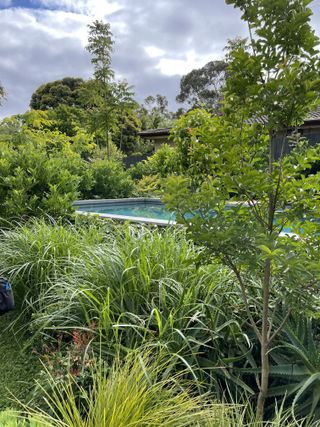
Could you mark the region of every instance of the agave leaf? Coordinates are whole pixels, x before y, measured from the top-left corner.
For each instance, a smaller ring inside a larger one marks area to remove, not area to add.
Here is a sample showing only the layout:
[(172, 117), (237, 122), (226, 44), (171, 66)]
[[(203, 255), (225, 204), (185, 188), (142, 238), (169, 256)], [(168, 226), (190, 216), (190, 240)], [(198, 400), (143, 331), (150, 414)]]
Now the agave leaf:
[(304, 383), (297, 394), (296, 395), (293, 402), (293, 406), (297, 404), (297, 402), (306, 390), (316, 381), (320, 381), (320, 372), (319, 372), (310, 376)]
[(270, 366), (270, 375), (275, 376), (280, 376), (299, 377), (303, 377), (310, 374), (309, 370), (306, 367), (297, 365), (289, 364), (282, 364), (284, 365), (280, 365)]
[(286, 385), (271, 387), (269, 388), (268, 395), (269, 397), (280, 396), (286, 396), (288, 397), (293, 394), (299, 389), (300, 385), (301, 384), (286, 384)]

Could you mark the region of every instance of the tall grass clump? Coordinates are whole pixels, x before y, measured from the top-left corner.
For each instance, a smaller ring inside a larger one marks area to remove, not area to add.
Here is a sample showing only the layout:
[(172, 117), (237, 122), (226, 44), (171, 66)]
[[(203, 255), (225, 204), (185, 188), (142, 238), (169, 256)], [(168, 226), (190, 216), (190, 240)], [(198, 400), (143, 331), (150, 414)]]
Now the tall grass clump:
[(242, 329), (244, 322), (241, 315), (243, 309), (239, 303), (238, 295), (231, 279), (218, 264), (198, 268), (197, 263), (202, 254), (202, 249), (194, 246), (186, 237), (182, 230), (153, 230), (143, 227), (125, 226), (110, 233), (103, 244), (88, 248), (84, 256), (70, 260), (70, 270), (50, 284), (41, 296), (41, 310), (34, 314), (31, 327), (35, 333), (47, 336), (56, 331), (71, 332), (75, 329), (92, 334), (92, 342), (102, 347), (105, 357), (112, 360), (119, 349), (124, 353), (145, 344), (157, 353), (166, 355), (176, 361), (175, 371), (188, 369), (190, 377), (198, 382), (200, 388), (207, 387), (222, 391), (226, 380), (230, 387), (240, 387), (252, 394), (251, 388), (241, 381), (231, 367), (249, 351), (250, 341)]
[[(216, 403), (209, 394), (198, 396), (194, 393), (195, 389), (193, 382), (184, 380), (182, 373), (171, 375), (170, 361), (152, 357), (149, 351), (130, 352), (123, 360), (116, 358), (110, 368), (99, 358), (90, 370), (90, 387), (84, 387), (76, 383), (73, 376), (69, 376), (64, 383), (57, 382), (47, 371), (49, 388), (42, 389), (42, 396), (45, 406), (34, 407), (23, 405), (23, 414), (8, 412), (3, 414), (4, 427), (132, 427), (270, 427), (310, 427), (316, 425), (306, 420), (299, 421), (292, 419), (289, 413), (281, 406), (276, 409), (274, 418), (265, 423), (255, 417), (254, 410), (249, 401), (245, 405), (220, 403)], [(32, 424), (24, 423), (24, 419)]]
[(62, 225), (49, 220), (31, 220), (26, 223), (19, 224), (14, 228), (0, 230), (0, 271), (10, 277), (17, 299), (22, 301), (26, 298), (29, 302), (38, 299), (47, 284), (55, 280), (56, 276), (66, 274), (70, 268), (70, 262), (86, 253), (88, 248), (102, 242), (104, 238), (104, 234), (98, 226), (80, 227), (70, 224)]
[(90, 391), (75, 384), (72, 377), (62, 386), (56, 387), (54, 380), (50, 379), (51, 388), (50, 392), (44, 391), (45, 400), (48, 406), (48, 411), (40, 410), (27, 410), (33, 419), (53, 427), (127, 427), (131, 426), (144, 427), (179, 427), (198, 426), (208, 427), (229, 426), (228, 420), (229, 414), (233, 409), (223, 405), (210, 403), (206, 398), (195, 397), (192, 393), (190, 387), (179, 384), (180, 376), (175, 376), (166, 379), (162, 375), (169, 366), (162, 363), (159, 359), (151, 360), (149, 355), (130, 353), (123, 362), (116, 360), (110, 369), (106, 370), (99, 361), (92, 372), (92, 383)]

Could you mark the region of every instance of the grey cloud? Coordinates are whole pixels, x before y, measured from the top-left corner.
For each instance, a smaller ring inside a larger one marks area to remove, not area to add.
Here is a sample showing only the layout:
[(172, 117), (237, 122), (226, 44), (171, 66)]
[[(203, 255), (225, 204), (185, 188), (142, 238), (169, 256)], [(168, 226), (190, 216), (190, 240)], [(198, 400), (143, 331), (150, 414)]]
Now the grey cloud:
[[(200, 57), (221, 57), (228, 38), (247, 35), (247, 31), (240, 19), (240, 13), (231, 6), (227, 6), (224, 0), (123, 0), (116, 0), (122, 9), (100, 18), (110, 21), (116, 41), (113, 63), (116, 73), (127, 79), (135, 88), (137, 99), (142, 100), (146, 95), (160, 93), (167, 96), (172, 109), (176, 107), (175, 98), (179, 90), (180, 75), (169, 76), (163, 75), (158, 66), (160, 58), (150, 58), (144, 48), (151, 46), (161, 49), (165, 52), (165, 59), (185, 59), (188, 51), (193, 51)], [(25, 111), (28, 107), (31, 94), (40, 84), (67, 76), (77, 76), (88, 78), (92, 72), (89, 57), (84, 48), (79, 32), (86, 34), (86, 25), (92, 19), (86, 15), (74, 14), (66, 14), (59, 16), (59, 11), (49, 11), (9, 9), (0, 10), (0, 26), (1, 30), (0, 47), (0, 79), (8, 93), (8, 100), (0, 110), (0, 117)], [(320, 34), (320, 0), (314, 0), (313, 7), (316, 13), (312, 23)], [(40, 0), (49, 4), (53, 0)], [(56, 5), (60, 0), (55, 0)]]

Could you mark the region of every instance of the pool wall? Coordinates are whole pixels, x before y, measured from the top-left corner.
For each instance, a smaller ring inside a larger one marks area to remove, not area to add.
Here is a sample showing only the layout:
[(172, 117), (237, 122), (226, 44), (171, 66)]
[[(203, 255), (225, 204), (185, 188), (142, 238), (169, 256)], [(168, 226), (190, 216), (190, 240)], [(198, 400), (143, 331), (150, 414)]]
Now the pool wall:
[[(126, 198), (124, 199), (105, 199), (83, 200), (76, 201), (74, 204), (77, 214), (89, 216), (98, 216), (101, 218), (108, 218), (120, 221), (128, 221), (138, 223), (153, 224), (151, 225), (164, 226), (173, 225), (177, 223), (172, 220), (156, 219), (143, 217), (139, 217), (102, 213), (92, 211), (95, 207), (102, 206), (109, 206), (119, 205), (123, 206), (135, 204), (138, 205), (148, 206), (148, 204), (159, 204), (159, 206), (163, 206), (161, 199), (155, 198)], [(85, 211), (87, 207), (88, 211)]]

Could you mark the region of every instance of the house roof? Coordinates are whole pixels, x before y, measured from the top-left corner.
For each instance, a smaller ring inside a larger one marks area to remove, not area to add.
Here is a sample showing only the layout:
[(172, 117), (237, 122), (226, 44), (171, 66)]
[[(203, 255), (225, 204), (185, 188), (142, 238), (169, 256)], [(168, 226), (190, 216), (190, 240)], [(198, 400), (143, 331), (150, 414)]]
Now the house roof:
[[(168, 127), (166, 128), (152, 129), (139, 132), (138, 135), (141, 137), (146, 139), (164, 136), (164, 137), (169, 136), (171, 130), (172, 129)], [(313, 124), (320, 124), (320, 106), (315, 109), (316, 110), (310, 112), (306, 118), (304, 122), (304, 125)], [(268, 123), (265, 117), (254, 117), (256, 118), (249, 119), (248, 122), (250, 124), (257, 123), (264, 124)]]
[(305, 120), (305, 124), (307, 122), (320, 121), (320, 106), (318, 106), (317, 109), (309, 113), (309, 114)]
[(168, 136), (171, 130), (171, 128), (162, 128), (158, 129), (152, 129), (139, 132), (137, 134), (143, 138), (150, 138), (155, 137)]

